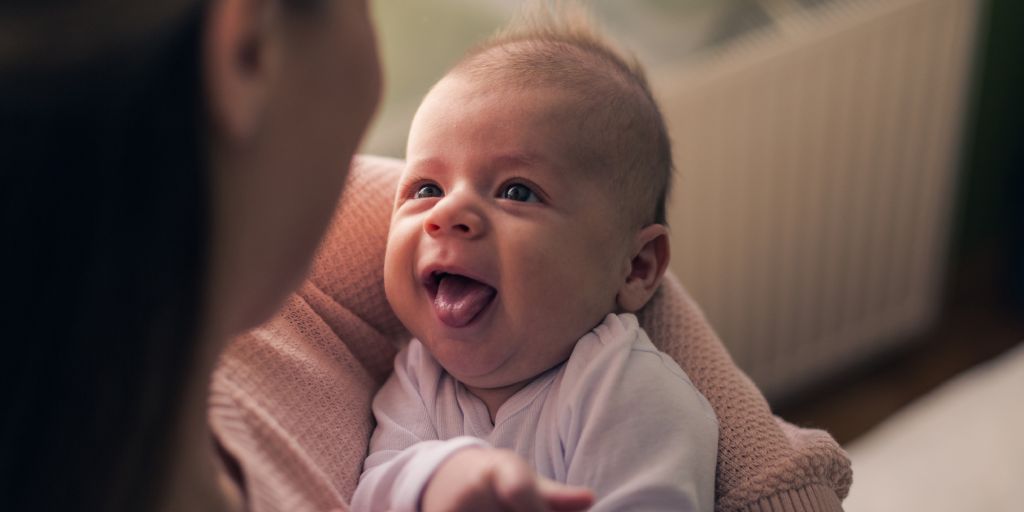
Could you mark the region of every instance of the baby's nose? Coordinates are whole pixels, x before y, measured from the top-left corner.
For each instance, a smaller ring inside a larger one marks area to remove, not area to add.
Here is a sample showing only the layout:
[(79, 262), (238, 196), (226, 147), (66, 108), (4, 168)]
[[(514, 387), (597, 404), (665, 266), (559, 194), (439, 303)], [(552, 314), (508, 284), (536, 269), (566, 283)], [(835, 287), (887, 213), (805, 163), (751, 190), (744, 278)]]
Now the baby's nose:
[(471, 205), (467, 204), (463, 201), (456, 200), (452, 201), (453, 197), (449, 197), (434, 207), (424, 224), (425, 233), (435, 237), (442, 236), (453, 236), (465, 238), (474, 238), (482, 235), (485, 230), (485, 222), (483, 216)]
[[(454, 234), (470, 234), (475, 230), (465, 223), (456, 223), (446, 228)], [(440, 224), (428, 221), (426, 224), (426, 231), (431, 234), (440, 234), (447, 229)]]

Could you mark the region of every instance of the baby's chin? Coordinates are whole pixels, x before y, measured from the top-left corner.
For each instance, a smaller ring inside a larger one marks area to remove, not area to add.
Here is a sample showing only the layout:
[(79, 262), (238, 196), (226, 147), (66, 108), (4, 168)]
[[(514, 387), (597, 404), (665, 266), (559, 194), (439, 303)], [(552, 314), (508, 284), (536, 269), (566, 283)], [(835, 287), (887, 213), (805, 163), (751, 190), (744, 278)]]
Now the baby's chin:
[(559, 361), (552, 365), (531, 361), (532, 365), (524, 367), (515, 364), (511, 361), (496, 363), (492, 361), (482, 365), (480, 361), (443, 361), (438, 359), (439, 363), (451, 376), (464, 385), (474, 390), (501, 390), (509, 388), (520, 388), (544, 374), (565, 361)]
[(457, 348), (450, 351), (437, 352), (431, 351), (435, 358), (445, 371), (460, 381), (468, 385), (483, 387), (501, 386), (505, 383), (501, 376), (505, 359), (496, 355), (480, 354), (476, 351), (466, 350), (459, 351)]
[(500, 387), (514, 382), (514, 377), (506, 375), (509, 369), (508, 364), (511, 355), (505, 351), (498, 350), (478, 341), (445, 340), (434, 340), (418, 338), (437, 361), (448, 373), (464, 384), (479, 387)]

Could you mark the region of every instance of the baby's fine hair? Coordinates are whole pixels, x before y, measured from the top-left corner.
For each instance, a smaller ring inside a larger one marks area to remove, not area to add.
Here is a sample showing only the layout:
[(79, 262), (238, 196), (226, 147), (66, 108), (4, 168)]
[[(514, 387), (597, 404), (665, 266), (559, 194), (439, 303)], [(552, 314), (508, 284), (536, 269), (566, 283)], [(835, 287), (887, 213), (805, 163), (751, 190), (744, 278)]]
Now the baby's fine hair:
[(664, 121), (646, 79), (644, 71), (636, 59), (623, 53), (599, 32), (583, 8), (574, 3), (537, 1), (529, 3), (511, 23), (463, 57), (449, 73), (515, 87), (555, 87), (576, 93), (586, 113), (575, 128), (582, 134), (580, 147), (570, 149), (583, 169), (604, 171), (615, 191), (622, 191), (630, 222), (640, 226), (652, 223), (666, 224), (666, 201), (670, 189), (673, 169), (671, 147)]

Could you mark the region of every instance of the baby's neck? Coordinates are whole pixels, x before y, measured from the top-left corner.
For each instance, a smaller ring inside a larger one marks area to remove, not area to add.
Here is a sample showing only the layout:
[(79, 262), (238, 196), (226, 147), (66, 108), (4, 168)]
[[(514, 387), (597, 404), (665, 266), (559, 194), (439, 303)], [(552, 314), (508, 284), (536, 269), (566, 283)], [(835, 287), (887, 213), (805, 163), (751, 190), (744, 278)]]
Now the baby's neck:
[(496, 388), (476, 388), (465, 384), (466, 389), (482, 401), (483, 401), (487, 408), (491, 423), (494, 424), (497, 411), (507, 400), (529, 383), (528, 380), (507, 386)]

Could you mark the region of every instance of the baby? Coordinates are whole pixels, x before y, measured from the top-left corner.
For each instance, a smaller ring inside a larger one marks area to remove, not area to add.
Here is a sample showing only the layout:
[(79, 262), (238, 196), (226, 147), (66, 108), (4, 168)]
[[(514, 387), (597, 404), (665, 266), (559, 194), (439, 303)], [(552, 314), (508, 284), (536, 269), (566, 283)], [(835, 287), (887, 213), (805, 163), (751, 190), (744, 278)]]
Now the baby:
[(549, 25), (517, 25), (469, 54), (432, 88), (414, 117), (408, 142), (406, 166), (397, 189), (385, 260), (385, 289), (390, 305), (415, 338), (396, 358), (394, 372), (372, 403), (377, 425), (353, 503), (353, 510), (644, 510), (713, 510), (718, 427), (711, 407), (672, 358), (656, 350), (634, 316), (654, 295), (670, 258), (664, 206), (673, 164), (665, 126), (639, 66), (627, 62), (584, 25), (563, 21)]

